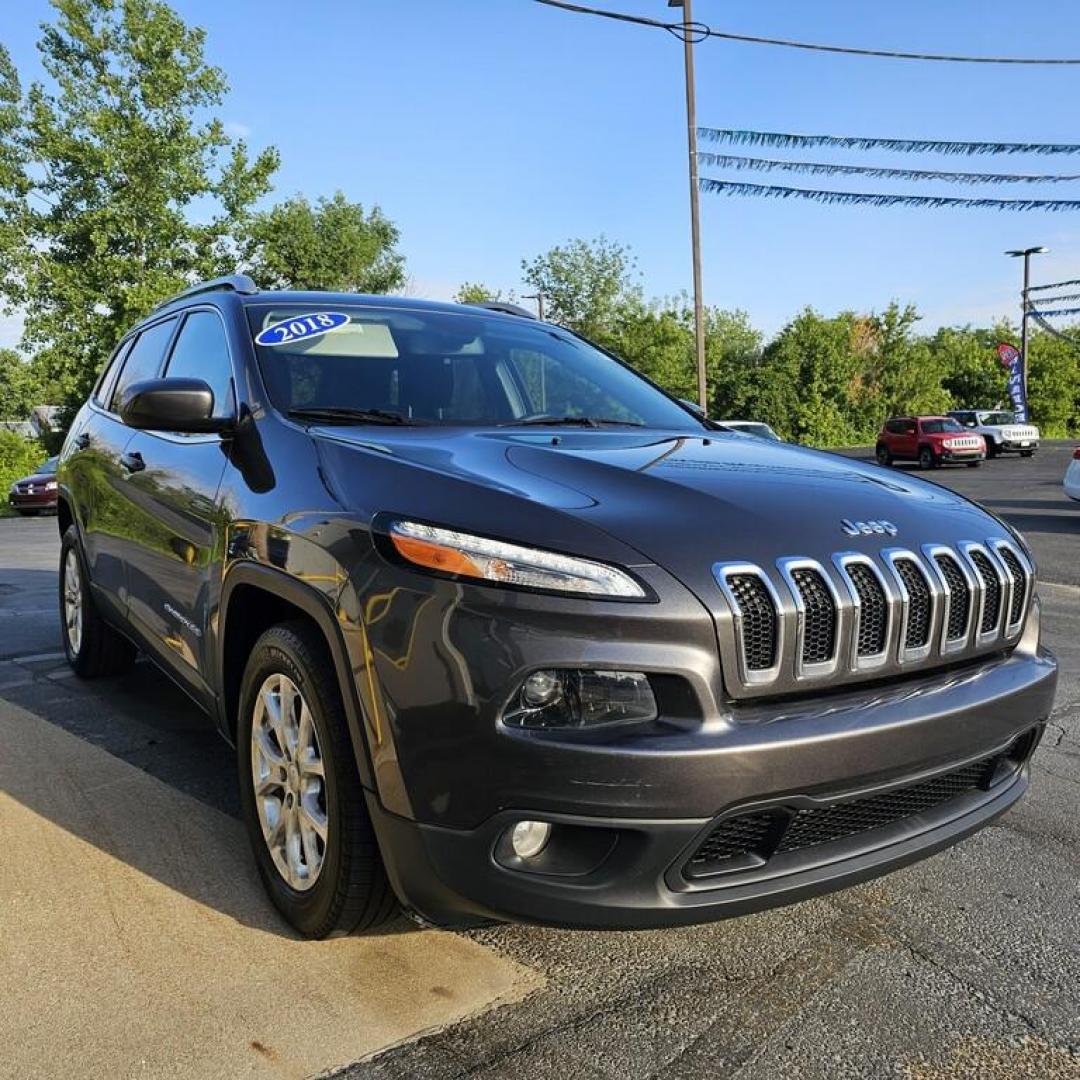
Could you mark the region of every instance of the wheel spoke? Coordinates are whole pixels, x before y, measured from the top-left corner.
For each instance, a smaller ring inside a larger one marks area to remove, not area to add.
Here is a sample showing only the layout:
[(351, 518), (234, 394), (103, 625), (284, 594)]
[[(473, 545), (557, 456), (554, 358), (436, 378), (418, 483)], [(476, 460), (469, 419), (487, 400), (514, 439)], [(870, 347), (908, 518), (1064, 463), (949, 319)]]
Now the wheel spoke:
[(305, 802), (301, 802), (299, 810), (301, 824), (314, 833), (325, 843), (327, 836), (327, 819), (321, 811), (309, 805)]

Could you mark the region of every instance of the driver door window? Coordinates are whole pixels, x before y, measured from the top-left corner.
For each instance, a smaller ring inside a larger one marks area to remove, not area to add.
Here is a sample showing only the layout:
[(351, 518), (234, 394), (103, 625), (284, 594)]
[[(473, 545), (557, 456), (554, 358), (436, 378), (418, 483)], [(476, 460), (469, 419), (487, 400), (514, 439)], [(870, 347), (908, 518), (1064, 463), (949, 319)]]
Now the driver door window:
[(224, 326), (216, 311), (200, 310), (188, 315), (180, 331), (165, 372), (165, 378), (199, 378), (209, 385), (213, 393), (213, 417), (218, 418), (229, 418), (235, 413), (231, 361)]

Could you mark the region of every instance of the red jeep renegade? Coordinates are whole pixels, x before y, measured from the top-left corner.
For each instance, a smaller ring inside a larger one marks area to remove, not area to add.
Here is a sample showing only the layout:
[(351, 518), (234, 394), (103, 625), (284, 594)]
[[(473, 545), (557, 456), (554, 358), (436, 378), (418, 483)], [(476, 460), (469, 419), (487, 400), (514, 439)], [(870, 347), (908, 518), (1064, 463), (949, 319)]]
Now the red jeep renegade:
[(921, 417), (895, 417), (887, 420), (877, 438), (876, 459), (880, 465), (889, 466), (899, 460), (918, 461), (921, 468), (928, 469), (950, 463), (963, 463), (976, 468), (986, 457), (985, 440), (981, 435), (967, 431), (959, 422), (949, 417), (925, 416)]

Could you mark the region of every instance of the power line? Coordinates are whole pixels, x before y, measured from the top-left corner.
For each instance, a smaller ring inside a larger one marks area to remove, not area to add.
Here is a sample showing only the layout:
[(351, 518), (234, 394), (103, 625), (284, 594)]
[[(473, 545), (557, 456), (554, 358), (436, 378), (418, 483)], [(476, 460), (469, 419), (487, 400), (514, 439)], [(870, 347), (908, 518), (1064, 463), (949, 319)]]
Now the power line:
[(1061, 211), (1080, 210), (1080, 200), (961, 198), (946, 196), (898, 195), (879, 193), (858, 193), (756, 184), (702, 178), (700, 182), (703, 191), (731, 196), (744, 196), (774, 198), (798, 198), (825, 204), (870, 205), (880, 207), (902, 206), (928, 208), (952, 208), (991, 209), (1011, 211)]
[(699, 152), (698, 159), (702, 164), (739, 170), (784, 171), (823, 175), (860, 175), (875, 178), (893, 178), (915, 180), (939, 180), (949, 182), (974, 184), (981, 183), (1005, 184), (1014, 183), (1056, 183), (1080, 181), (1080, 174), (1065, 175), (1055, 174), (1012, 174), (911, 169), (772, 159)]
[(701, 23), (666, 22), (652, 18), (596, 8), (563, 0), (535, 0), (535, 2), (574, 13), (591, 15), (667, 31), (682, 40), (688, 38), (695, 42), (713, 38), (751, 44), (783, 47), (809, 51), (865, 57), (959, 63), (1021, 65), (1080, 65), (1080, 58), (1021, 58), (922, 53), (840, 46), (725, 32)]
[(698, 134), (707, 141), (738, 145), (767, 146), (777, 148), (802, 148), (829, 147), (847, 149), (878, 149), (901, 152), (939, 153), (949, 155), (1003, 155), (1007, 154), (1060, 155), (1080, 153), (1080, 144), (1048, 143), (1022, 143), (920, 139), (771, 132), (746, 129), (719, 129), (701, 127)]

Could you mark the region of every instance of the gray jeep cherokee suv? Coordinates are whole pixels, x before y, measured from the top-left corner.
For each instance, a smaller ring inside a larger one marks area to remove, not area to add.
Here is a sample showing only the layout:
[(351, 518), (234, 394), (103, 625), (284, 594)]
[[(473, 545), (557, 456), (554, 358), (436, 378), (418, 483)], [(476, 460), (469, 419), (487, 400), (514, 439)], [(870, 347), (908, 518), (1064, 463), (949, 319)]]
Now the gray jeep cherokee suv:
[(396, 903), (438, 925), (497, 917), (571, 926), (646, 927), (713, 919), (792, 901), (870, 877), (942, 848), (984, 825), (1020, 798), (1055, 690), (1056, 663), (1041, 647), (1031, 556), (1018, 534), (979, 507), (935, 485), (831, 455), (726, 433), (570, 331), (513, 313), (400, 298), (261, 292), (245, 277), (199, 285), (163, 304), (123, 339), (71, 429), (59, 464), (60, 600), (68, 659), (82, 677), (122, 669), (141, 648), (207, 711), (236, 750), (243, 809), (259, 870), (274, 903), (298, 930), (314, 937), (379, 923)]

